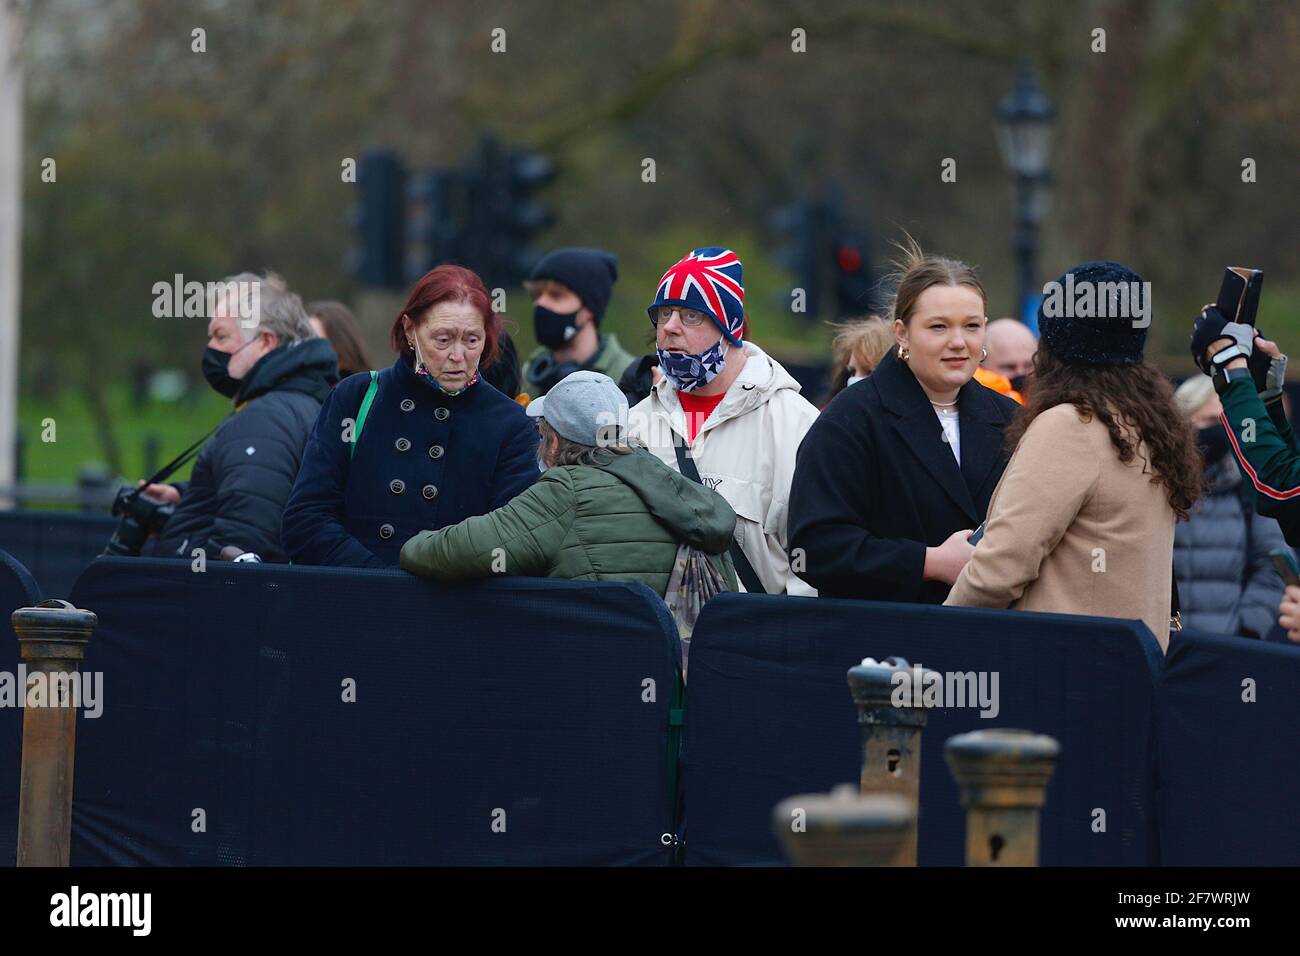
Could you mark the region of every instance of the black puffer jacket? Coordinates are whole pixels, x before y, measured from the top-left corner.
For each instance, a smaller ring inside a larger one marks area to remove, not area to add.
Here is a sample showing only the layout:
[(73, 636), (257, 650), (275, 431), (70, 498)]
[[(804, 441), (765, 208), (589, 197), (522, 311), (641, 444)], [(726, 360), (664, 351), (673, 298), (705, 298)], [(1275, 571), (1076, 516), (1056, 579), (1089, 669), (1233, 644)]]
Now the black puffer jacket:
[(337, 376), (337, 358), (325, 339), (317, 338), (275, 348), (250, 369), (234, 399), (237, 408), (202, 447), (176, 510), (162, 530), (153, 550), (154, 556), (190, 559), (195, 548), (204, 548), (209, 559), (218, 559), (222, 548), (230, 545), (257, 553), (264, 561), (287, 562), (281, 543), (282, 514), (296, 478), (306, 440)]

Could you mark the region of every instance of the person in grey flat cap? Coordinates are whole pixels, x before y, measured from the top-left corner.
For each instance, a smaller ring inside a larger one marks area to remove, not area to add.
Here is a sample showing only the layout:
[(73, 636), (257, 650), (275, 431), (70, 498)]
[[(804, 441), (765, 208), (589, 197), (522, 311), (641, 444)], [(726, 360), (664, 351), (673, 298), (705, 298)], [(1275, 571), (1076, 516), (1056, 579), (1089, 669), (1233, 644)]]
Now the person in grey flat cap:
[(402, 546), (399, 565), (412, 573), (441, 580), (458, 580), (499, 574), (541, 576), (580, 580), (641, 581), (663, 596), (667, 590), (680, 543), (701, 550), (735, 590), (735, 573), (728, 555), (737, 515), (720, 494), (686, 478), (626, 437), (628, 402), (611, 377), (595, 371), (582, 370), (571, 373), (527, 407), (527, 414), (536, 420), (541, 440), (538, 465), (544, 470), (538, 481), (500, 508), (440, 529), (419, 532)]

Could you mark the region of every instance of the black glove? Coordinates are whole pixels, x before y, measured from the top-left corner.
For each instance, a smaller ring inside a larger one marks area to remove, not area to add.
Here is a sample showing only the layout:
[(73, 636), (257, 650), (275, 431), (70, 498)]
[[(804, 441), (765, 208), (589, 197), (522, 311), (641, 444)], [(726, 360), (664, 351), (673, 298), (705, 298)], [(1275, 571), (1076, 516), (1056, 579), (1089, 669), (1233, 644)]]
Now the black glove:
[(1223, 336), (1223, 328), (1227, 321), (1214, 305), (1205, 306), (1200, 315), (1194, 322), (1190, 345), (1191, 354), (1196, 365), (1206, 375), (1212, 374), (1212, 369), (1204, 356), (1208, 347)]
[[(1268, 375), (1273, 363), (1271, 357), (1260, 350), (1254, 348), (1248, 358), (1248, 368), (1251, 373), (1257, 392), (1263, 393), (1269, 389)], [(1282, 366), (1283, 375), (1285, 371), (1285, 360)], [(1256, 329), (1256, 334), (1263, 336)]]
[[(1207, 375), (1213, 375), (1215, 365), (1222, 365), (1236, 357), (1245, 357), (1253, 371), (1254, 366), (1249, 361), (1253, 352), (1253, 342), (1256, 332), (1252, 326), (1226, 321), (1215, 305), (1207, 305), (1203, 309), (1200, 317), (1195, 321), (1190, 345), (1193, 358), (1197, 366)], [(1230, 339), (1236, 347), (1229, 353), (1227, 349), (1217, 354), (1213, 362), (1206, 360), (1205, 353), (1209, 346), (1221, 339)], [(1261, 374), (1255, 379), (1262, 389), (1263, 376), (1267, 371), (1267, 362), (1265, 362)]]

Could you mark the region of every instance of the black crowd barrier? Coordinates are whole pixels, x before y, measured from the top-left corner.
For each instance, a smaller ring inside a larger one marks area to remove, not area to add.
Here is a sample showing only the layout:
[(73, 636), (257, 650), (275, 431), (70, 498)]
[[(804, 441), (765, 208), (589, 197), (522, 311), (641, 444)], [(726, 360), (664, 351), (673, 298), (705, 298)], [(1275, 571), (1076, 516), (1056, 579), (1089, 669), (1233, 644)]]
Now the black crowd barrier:
[(1161, 819), (1163, 862), (1172, 865), (1300, 865), (1300, 679), (1300, 645), (1280, 645), (1228, 637), (1174, 635), (1167, 658), (1159, 742), (1163, 792)]
[(100, 618), (83, 669), (103, 673), (103, 716), (78, 721), (72, 855), (74, 865), (667, 864), (670, 854), (661, 837), (672, 830), (666, 757), (677, 636), (663, 603), (643, 585), (587, 584), (516, 578), (447, 589), (400, 572), (213, 564), (200, 574), (178, 560), (104, 558), (88, 567), (70, 598)]
[[(671, 687), (678, 659), (675, 632), (662, 603), (645, 587), (511, 578), (445, 588), (399, 572), (214, 564), (198, 574), (188, 562), (109, 558), (92, 563), (68, 597), (100, 618), (83, 669), (102, 675), (99, 717), (79, 716), (71, 862), (78, 865), (669, 864), (664, 834), (684, 833), (687, 864), (781, 863), (770, 829), (771, 807), (785, 797), (857, 780), (860, 760), (857, 726), (844, 672), (862, 657), (900, 655), (938, 672), (998, 673), (996, 718), (982, 719), (978, 706), (932, 708), (923, 738), (919, 854), (921, 865), (958, 865), (964, 856), (964, 811), (941, 753), (948, 736), (981, 727), (1022, 727), (1053, 735), (1063, 746), (1042, 817), (1041, 862), (1046, 865), (1300, 864), (1300, 763), (1294, 756), (1300, 713), (1300, 647), (1176, 634), (1166, 659), (1141, 624), (1110, 619), (729, 594), (711, 601), (694, 631), (681, 771), (685, 813), (675, 817), (668, 798)], [(0, 864), (14, 859), (22, 710), (0, 706)], [(0, 554), (0, 595), (6, 611), (40, 599), (31, 575)], [(0, 634), (0, 670), (17, 673), (17, 641)]]
[(693, 635), (686, 702), (686, 748), (682, 769), (687, 798), (687, 864), (732, 865), (777, 863), (782, 857), (769, 823), (773, 805), (792, 794), (821, 791), (859, 778), (861, 755), (855, 711), (846, 682), (846, 670), (865, 657), (902, 656), (935, 672), (998, 672), (998, 714), (984, 719), (974, 707), (931, 709), (922, 742), (918, 861), (922, 865), (961, 865), (964, 861), (965, 818), (956, 785), (941, 755), (945, 740), (956, 733), (989, 727), (1019, 727), (1056, 736), (1062, 747), (1042, 818), (1040, 861), (1045, 865), (1146, 865), (1157, 861), (1154, 813), (1154, 724), (1161, 653), (1149, 630), (1137, 623), (1107, 619), (804, 598), (722, 595), (707, 605)]
[[(0, 695), (0, 865), (13, 865), (16, 849), (20, 755), (21, 751), (21, 711)], [(4, 551), (0, 551), (0, 681), (13, 680), (9, 691), (17, 695), (17, 664), (19, 657), (17, 640), (11, 624), (10, 615), (15, 608), (37, 605), (42, 599), (42, 594), (33, 576), (23, 564)]]
[(117, 525), (117, 519), (105, 514), (89, 514), (70, 512), (0, 511), (0, 549), (6, 550), (28, 568), (47, 595), (66, 598), (80, 574), (95, 557), (102, 553)]

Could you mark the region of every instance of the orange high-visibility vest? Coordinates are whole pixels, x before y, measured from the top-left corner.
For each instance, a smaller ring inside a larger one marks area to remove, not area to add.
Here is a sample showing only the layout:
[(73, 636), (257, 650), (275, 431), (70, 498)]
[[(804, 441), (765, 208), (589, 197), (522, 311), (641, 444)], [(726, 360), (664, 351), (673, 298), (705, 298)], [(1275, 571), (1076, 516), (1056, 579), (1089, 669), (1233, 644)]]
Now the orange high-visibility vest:
[(976, 369), (974, 378), (983, 385), (1001, 394), (1008, 396), (1021, 405), (1025, 404), (1024, 398), (1019, 392), (1012, 388), (1010, 380), (1005, 376), (981, 366)]

